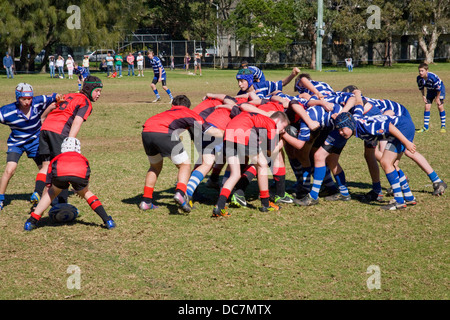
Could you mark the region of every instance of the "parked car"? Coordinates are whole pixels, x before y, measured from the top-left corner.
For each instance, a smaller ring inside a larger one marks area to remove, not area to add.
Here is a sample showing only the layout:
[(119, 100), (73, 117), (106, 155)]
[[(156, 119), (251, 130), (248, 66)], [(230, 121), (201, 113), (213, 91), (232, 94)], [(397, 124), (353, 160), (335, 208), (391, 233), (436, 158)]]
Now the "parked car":
[[(204, 57), (206, 58), (213, 57), (218, 54), (217, 53), (215, 49), (216, 48), (209, 48), (205, 49)], [(195, 52), (198, 53), (203, 54), (203, 48), (197, 48)]]
[(113, 57), (114, 57), (116, 53), (115, 52), (113, 49), (98, 49), (94, 51), (86, 54), (89, 56), (89, 61), (94, 62), (100, 62), (103, 60), (101, 59), (106, 59), (108, 51), (109, 52), (110, 52)]

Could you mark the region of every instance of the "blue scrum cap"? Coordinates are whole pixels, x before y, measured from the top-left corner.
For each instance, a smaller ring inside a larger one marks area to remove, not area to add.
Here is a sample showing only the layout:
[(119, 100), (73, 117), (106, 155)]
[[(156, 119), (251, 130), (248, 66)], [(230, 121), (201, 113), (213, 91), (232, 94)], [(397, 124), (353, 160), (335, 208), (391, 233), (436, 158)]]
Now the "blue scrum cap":
[(353, 117), (350, 113), (346, 112), (342, 112), (344, 113), (339, 114), (335, 120), (335, 127), (338, 129), (347, 127), (351, 129), (353, 132), (356, 128), (356, 123)]
[(237, 81), (238, 80), (242, 79), (247, 81), (248, 83), (248, 87), (252, 86), (253, 84), (253, 73), (248, 69), (240, 69), (237, 74), (236, 77)]

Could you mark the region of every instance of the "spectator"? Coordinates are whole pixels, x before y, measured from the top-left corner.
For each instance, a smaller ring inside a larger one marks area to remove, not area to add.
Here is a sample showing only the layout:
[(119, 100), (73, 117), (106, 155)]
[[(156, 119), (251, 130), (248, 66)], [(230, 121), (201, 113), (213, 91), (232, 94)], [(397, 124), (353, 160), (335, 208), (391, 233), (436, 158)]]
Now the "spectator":
[(63, 79), (65, 77), (64, 72), (64, 59), (60, 54), (56, 62), (56, 66), (58, 69), (58, 74), (59, 78)]
[(116, 73), (117, 71), (118, 73), (118, 78), (121, 78), (122, 76), (122, 68), (123, 58), (121, 54), (119, 53), (117, 54), (116, 54), (114, 58), (115, 62)]
[(134, 61), (135, 59), (131, 52), (130, 51), (126, 59), (128, 66), (128, 76), (130, 76), (130, 72), (131, 70), (132, 76), (135, 76), (134, 69)]
[(83, 67), (88, 71), (86, 72), (90, 72), (89, 68), (90, 66), (89, 56), (87, 55), (85, 55), (83, 60), (82, 67)]
[(170, 57), (171, 64), (170, 62), (170, 69), (173, 70), (174, 70), (174, 57), (172, 54)]
[(66, 65), (68, 73), (68, 79), (73, 79), (74, 62), (74, 61), (71, 55), (68, 55), (68, 58), (66, 62)]
[(6, 54), (4, 58), (3, 59), (3, 65), (6, 70), (7, 77), (9, 80), (10, 76), (12, 80), (14, 78), (13, 73), (14, 63), (12, 58), (9, 54), (9, 52), (6, 52)]
[(49, 63), (50, 77), (53, 78), (55, 77), (55, 61), (54, 56), (49, 56)]
[(349, 72), (352, 72), (353, 71), (353, 67), (352, 58), (346, 58), (345, 60), (346, 66)]
[(141, 52), (139, 52), (137, 58), (136, 57), (138, 73), (138, 77), (140, 77), (140, 76), (144, 77), (143, 69), (144, 63), (144, 57)]
[(199, 70), (200, 76), (202, 76), (201, 63), (201, 59), (202, 55), (199, 53), (195, 53), (194, 68), (194, 75), (197, 75), (197, 69)]
[(186, 72), (188, 72), (189, 68), (189, 63), (191, 58), (190, 57), (188, 53), (187, 52), (184, 58), (184, 63)]
[(108, 52), (107, 55), (106, 59), (107, 69), (107, 74), (108, 78), (110, 75), (110, 71), (111, 73), (113, 72), (114, 62), (114, 58), (112, 57), (110, 52)]
[(101, 61), (100, 67), (100, 71), (103, 72), (107, 72), (107, 66), (106, 59), (103, 58)]

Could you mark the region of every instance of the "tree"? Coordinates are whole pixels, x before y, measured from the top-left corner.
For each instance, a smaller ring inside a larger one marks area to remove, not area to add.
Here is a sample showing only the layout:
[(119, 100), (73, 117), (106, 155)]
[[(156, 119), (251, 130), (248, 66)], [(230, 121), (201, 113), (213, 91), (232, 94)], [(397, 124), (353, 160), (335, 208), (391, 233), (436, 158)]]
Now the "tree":
[(446, 30), (448, 32), (450, 24), (450, 0), (430, 0), (426, 1), (418, 0), (410, 0), (409, 3), (408, 10), (410, 13), (410, 23), (409, 27), (411, 31), (417, 33), (418, 41), (420, 47), (423, 51), (425, 55), (424, 63), (433, 63), (435, 50), (438, 43), (439, 36)]
[[(63, 44), (69, 46), (84, 46), (99, 45), (112, 46), (122, 35), (124, 30), (128, 30), (137, 24), (136, 12), (140, 12), (140, 0), (134, 0), (122, 5), (120, 0), (85, 0), (79, 1), (76, 7), (71, 7), (74, 1), (62, 0), (18, 0), (13, 2), (5, 0), (0, 0), (0, 6), (2, 10), (0, 14), (0, 37), (5, 40), (6, 45), (11, 48), (22, 46), (21, 64), (25, 70), (33, 70), (35, 57), (43, 48), (46, 52), (42, 64), (46, 64), (50, 51), (55, 44)], [(75, 13), (69, 8), (74, 8), (79, 11), (77, 16), (80, 20), (73, 24), (69, 19)]]
[(294, 5), (294, 0), (280, 0), (275, 2), (270, 0), (242, 0), (237, 4), (236, 9), (230, 14), (230, 25), (233, 26), (237, 38), (243, 43), (253, 44), (265, 55), (272, 51), (279, 52), (287, 52), (288, 45), (292, 43), (295, 37), (295, 26), (293, 25), (294, 13), (292, 9)]

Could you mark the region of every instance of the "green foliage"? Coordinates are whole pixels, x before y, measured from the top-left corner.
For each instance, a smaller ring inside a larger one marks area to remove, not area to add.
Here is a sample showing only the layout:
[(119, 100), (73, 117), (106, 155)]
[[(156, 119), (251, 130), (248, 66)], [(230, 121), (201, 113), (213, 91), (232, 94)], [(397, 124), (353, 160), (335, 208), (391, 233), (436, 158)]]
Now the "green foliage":
[(295, 25), (292, 23), (294, 19), (293, 0), (283, 0), (274, 2), (269, 0), (244, 0), (239, 2), (235, 9), (230, 16), (230, 22), (234, 27), (237, 38), (244, 42), (248, 42), (255, 45), (257, 49), (266, 54), (272, 51), (286, 52), (289, 44), (294, 41), (296, 30)]

